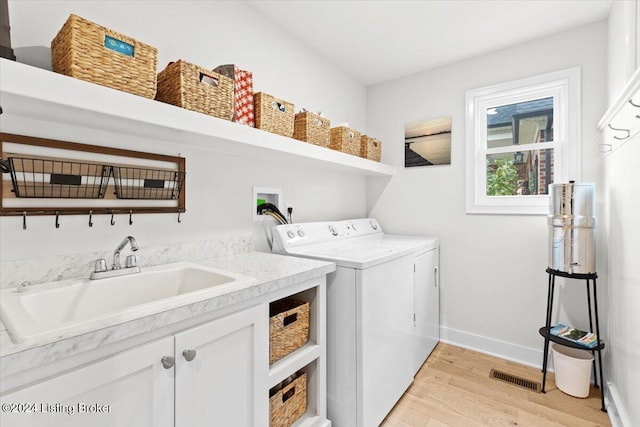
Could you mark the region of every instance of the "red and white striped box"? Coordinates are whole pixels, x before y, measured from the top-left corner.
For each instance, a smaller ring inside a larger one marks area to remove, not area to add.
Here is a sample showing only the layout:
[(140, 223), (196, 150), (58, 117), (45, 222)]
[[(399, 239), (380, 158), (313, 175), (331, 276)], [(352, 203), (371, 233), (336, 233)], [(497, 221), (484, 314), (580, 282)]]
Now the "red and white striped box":
[(234, 79), (234, 110), (233, 121), (253, 127), (255, 127), (253, 92), (253, 85), (252, 72), (241, 69), (234, 64), (228, 64), (215, 67), (214, 71), (227, 77)]

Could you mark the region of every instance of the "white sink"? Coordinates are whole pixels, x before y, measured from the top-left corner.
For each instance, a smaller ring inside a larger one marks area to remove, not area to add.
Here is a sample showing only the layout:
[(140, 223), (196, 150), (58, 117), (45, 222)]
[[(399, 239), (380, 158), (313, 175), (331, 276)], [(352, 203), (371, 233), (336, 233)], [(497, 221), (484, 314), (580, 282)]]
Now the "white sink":
[(0, 316), (15, 341), (22, 342), (39, 339), (58, 338), (73, 334), (86, 332), (214, 297), (245, 287), (256, 279), (250, 277), (190, 263), (176, 263), (162, 266), (143, 268), (141, 273), (103, 279), (53, 282), (30, 286), (20, 293), (14, 288), (0, 291)]

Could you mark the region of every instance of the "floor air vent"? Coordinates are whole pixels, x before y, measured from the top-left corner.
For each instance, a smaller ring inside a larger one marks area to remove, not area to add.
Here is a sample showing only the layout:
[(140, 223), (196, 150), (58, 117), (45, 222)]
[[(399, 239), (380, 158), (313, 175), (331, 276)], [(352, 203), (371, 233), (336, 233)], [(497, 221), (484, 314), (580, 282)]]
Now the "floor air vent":
[(527, 379), (512, 375), (508, 373), (493, 369), (491, 369), (489, 376), (491, 378), (503, 381), (517, 386), (531, 391), (540, 392), (541, 390), (541, 384)]

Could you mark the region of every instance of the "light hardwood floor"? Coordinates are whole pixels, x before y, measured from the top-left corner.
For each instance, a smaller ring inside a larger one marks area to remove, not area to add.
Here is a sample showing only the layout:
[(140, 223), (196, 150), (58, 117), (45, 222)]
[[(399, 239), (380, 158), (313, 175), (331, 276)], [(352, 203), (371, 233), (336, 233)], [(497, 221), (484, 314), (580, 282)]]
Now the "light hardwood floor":
[(588, 399), (575, 398), (565, 394), (556, 388), (553, 373), (547, 375), (546, 394), (534, 392), (488, 377), (492, 368), (538, 382), (542, 382), (542, 372), (538, 369), (525, 366), (462, 348), (440, 343), (433, 352), (416, 376), (414, 382), (381, 425), (385, 427), (500, 426), (611, 426), (607, 414), (600, 411), (600, 390), (592, 387)]

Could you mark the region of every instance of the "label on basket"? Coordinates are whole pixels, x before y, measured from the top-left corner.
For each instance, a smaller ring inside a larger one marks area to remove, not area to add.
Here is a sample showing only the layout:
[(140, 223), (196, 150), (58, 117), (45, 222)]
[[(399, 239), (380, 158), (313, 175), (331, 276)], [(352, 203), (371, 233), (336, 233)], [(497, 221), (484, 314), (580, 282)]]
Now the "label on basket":
[(134, 55), (134, 46), (122, 41), (109, 36), (105, 34), (105, 41), (104, 43), (105, 47), (109, 49), (125, 55), (133, 57)]
[(52, 173), (50, 176), (50, 184), (67, 185), (73, 185), (78, 186), (82, 185), (82, 175), (62, 174), (58, 174)]
[(146, 188), (164, 188), (165, 186), (165, 182), (164, 180), (152, 179), (144, 179), (144, 182), (143, 187)]

